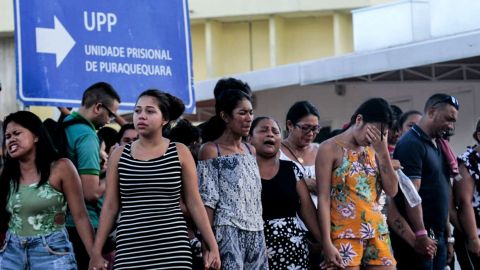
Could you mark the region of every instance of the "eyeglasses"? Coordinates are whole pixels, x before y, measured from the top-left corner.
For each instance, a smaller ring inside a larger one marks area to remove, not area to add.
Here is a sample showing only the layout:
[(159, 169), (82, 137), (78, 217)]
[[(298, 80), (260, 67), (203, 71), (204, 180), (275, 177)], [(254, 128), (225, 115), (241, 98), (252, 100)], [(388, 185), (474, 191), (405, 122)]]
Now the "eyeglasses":
[(303, 133), (306, 134), (310, 132), (317, 133), (317, 135), (320, 131), (321, 127), (318, 125), (313, 126), (309, 125), (301, 125), (295, 124), (295, 126), (302, 130)]
[(100, 103), (100, 106), (104, 108), (108, 113), (109, 116), (112, 120), (116, 118), (117, 116), (114, 112), (110, 110), (107, 106), (102, 103)]
[(453, 96), (447, 96), (442, 99), (438, 101), (433, 104), (432, 103), (432, 107), (439, 104), (443, 103), (447, 103), (453, 106), (458, 110), (459, 110), (459, 103), (457, 99)]

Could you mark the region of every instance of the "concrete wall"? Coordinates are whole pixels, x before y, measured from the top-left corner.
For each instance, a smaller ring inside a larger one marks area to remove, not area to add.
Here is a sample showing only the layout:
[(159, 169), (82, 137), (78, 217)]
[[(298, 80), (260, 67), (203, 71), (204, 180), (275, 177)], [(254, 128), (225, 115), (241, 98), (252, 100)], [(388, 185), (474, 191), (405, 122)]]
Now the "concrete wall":
[(251, 62), (251, 68), (254, 70), (266, 68), (270, 66), (270, 52), (269, 35), (270, 33), (269, 28), (269, 24), (268, 20), (257, 20), (251, 22)]
[(290, 13), (296, 13), (324, 11), (358, 8), (380, 3), (390, 2), (392, 0), (262, 0), (260, 1), (256, 0), (189, 0), (190, 16), (192, 20), (198, 20), (212, 18), (237, 17), (257, 15), (258, 16), (267, 14)]
[(194, 24), (190, 26), (191, 32), (191, 39), (196, 41), (192, 43), (192, 55), (194, 56), (192, 60), (193, 64), (193, 69), (194, 79), (201, 78), (207, 78), (207, 70), (203, 67), (206, 67), (206, 57), (205, 53), (206, 49), (205, 32), (205, 24)]
[(294, 17), (272, 16), (266, 19), (252, 19), (237, 21), (230, 21), (208, 20), (204, 22), (195, 22), (191, 28), (195, 80), (197, 81), (240, 73), (302, 61), (343, 54), (351, 52), (353, 48), (352, 20), (350, 13), (340, 12), (326, 14), (324, 13), (311, 14), (307, 16)]
[(425, 82), (417, 83), (366, 83), (346, 84), (346, 92), (344, 96), (340, 96), (335, 93), (334, 84), (322, 85), (314, 85), (302, 87), (289, 87), (255, 93), (257, 105), (255, 111), (255, 116), (268, 115), (274, 117), (284, 128), (286, 112), (295, 101), (308, 100), (317, 106), (320, 112), (322, 126), (331, 125), (332, 129), (339, 128), (349, 119), (359, 104), (371, 97), (383, 97), (393, 104), (400, 106), (404, 111), (415, 109), (421, 111), (427, 98), (435, 93), (443, 92), (455, 95), (460, 100), (460, 109), (459, 118), (456, 125), (456, 134), (452, 139), (453, 150), (458, 154), (464, 151), (466, 145), (470, 145), (474, 143), (471, 136), (477, 120), (480, 116), (480, 107), (476, 104), (480, 104), (480, 84), (472, 82), (443, 82), (439, 83)]
[(0, 119), (2, 119), (8, 114), (17, 110), (18, 110), (16, 99), (16, 84), (15, 55), (14, 42), (13, 37), (4, 37), (0, 39), (0, 81), (2, 85), (2, 90), (0, 93)]
[(223, 23), (223, 37), (221, 41), (222, 49), (222, 53), (220, 57), (221, 61), (218, 63), (220, 66), (221, 74), (214, 74), (217, 75), (232, 74), (250, 71), (252, 67), (251, 62), (251, 35), (250, 22), (230, 22), (228, 23)]
[(285, 64), (331, 56), (335, 55), (334, 48), (333, 16), (315, 16), (317, 17), (294, 18), (285, 20), (284, 33), (283, 32), (284, 60), (281, 64)]
[(14, 23), (13, 0), (0, 0), (0, 36), (13, 36), (14, 24)]
[(413, 42), (423, 40), (430, 38), (430, 16), (429, 1), (423, 0), (402, 0), (386, 4), (359, 9), (353, 11), (354, 41), (354, 47), (356, 51), (374, 50)]
[(464, 0), (457, 0), (453, 2), (449, 0), (430, 0), (431, 18), (431, 28), (432, 36), (436, 37), (451, 34), (479, 29), (480, 25), (480, 1)]
[(334, 52), (336, 56), (348, 53), (353, 51), (353, 28), (352, 15), (340, 12), (336, 12), (333, 16), (333, 34), (334, 42), (333, 40), (334, 48)]

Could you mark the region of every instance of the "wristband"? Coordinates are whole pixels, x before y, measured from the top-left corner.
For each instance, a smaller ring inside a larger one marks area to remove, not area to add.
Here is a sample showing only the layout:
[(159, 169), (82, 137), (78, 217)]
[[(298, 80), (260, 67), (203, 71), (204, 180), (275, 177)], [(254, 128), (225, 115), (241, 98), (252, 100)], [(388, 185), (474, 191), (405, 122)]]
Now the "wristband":
[(455, 242), (455, 238), (453, 237), (448, 237), (447, 239), (447, 243), (450, 244), (454, 244)]
[(426, 232), (428, 231), (424, 229), (425, 230), (420, 230), (415, 232), (415, 236), (418, 237), (425, 236), (429, 233)]

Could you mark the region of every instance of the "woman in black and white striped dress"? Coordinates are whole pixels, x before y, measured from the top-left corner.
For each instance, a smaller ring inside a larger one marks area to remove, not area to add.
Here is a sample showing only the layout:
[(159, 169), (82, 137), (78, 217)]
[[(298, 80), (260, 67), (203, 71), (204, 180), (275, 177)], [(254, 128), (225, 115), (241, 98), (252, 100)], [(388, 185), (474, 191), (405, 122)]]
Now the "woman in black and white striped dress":
[(156, 90), (147, 90), (140, 95), (134, 111), (134, 125), (139, 134), (139, 139), (131, 144), (116, 150), (109, 159), (109, 166), (107, 174), (107, 186), (105, 203), (102, 209), (100, 224), (95, 241), (90, 264), (91, 269), (100, 269), (105, 268), (100, 252), (120, 207), (121, 215), (117, 231), (117, 248), (114, 269), (192, 269), (192, 257), (187, 235), (187, 228), (179, 204), (180, 194), (183, 188), (186, 205), (203, 237), (207, 246), (203, 257), (206, 268), (220, 269), (220, 262), (218, 248), (198, 191), (195, 163), (186, 145), (171, 142), (162, 136), (162, 130), (183, 113), (184, 105), (180, 100), (166, 93)]

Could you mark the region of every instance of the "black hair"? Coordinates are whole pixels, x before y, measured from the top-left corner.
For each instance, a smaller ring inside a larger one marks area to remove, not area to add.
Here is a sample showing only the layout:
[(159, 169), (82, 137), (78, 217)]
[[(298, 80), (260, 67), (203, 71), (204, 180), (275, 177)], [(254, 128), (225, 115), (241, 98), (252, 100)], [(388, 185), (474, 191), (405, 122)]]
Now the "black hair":
[[(253, 100), (251, 88), (247, 83), (240, 80), (232, 77), (224, 78), (218, 80), (213, 90), (216, 103), (218, 103), (220, 98), (224, 93), (235, 89), (240, 91), (244, 93), (250, 97), (249, 101), (253, 104)], [(202, 141), (205, 142), (213, 141), (219, 138), (223, 134), (224, 128), (224, 121), (217, 115), (212, 117), (208, 120), (198, 126), (201, 132)]]
[(456, 107), (457, 111), (459, 109), (458, 107), (458, 103), (455, 105), (451, 102), (449, 101), (453, 98), (457, 102), (458, 102), (454, 97), (450, 95), (443, 93), (438, 93), (429, 97), (426, 102), (424, 108), (424, 112), (426, 113), (428, 109), (432, 108), (433, 107), (441, 107), (445, 106), (449, 104)]
[(183, 102), (178, 98), (166, 92), (161, 91), (156, 89), (148, 89), (140, 94), (137, 100), (138, 101), (141, 97), (148, 96), (155, 98), (158, 102), (158, 106), (164, 118), (168, 122), (163, 128), (164, 131), (170, 128), (171, 121), (175, 121), (177, 119), (183, 114), (185, 110), (185, 106)]
[(320, 119), (320, 114), (316, 107), (308, 101), (298, 101), (293, 104), (288, 111), (286, 117), (286, 124), (287, 124), (289, 120), (294, 125), (298, 123), (298, 121), (304, 117), (311, 115), (313, 115)]
[[(9, 123), (13, 122), (28, 130), (37, 137), (36, 148), (35, 165), (40, 178), (37, 188), (48, 182), (50, 175), (51, 164), (60, 158), (49, 135), (40, 118), (31, 112), (27, 111), (18, 111), (8, 115), (3, 122), (3, 134), (4, 134)], [(0, 227), (5, 226), (4, 222), (8, 222), (10, 216), (6, 210), (6, 206), (11, 186), (13, 190), (18, 191), (21, 174), (19, 161), (11, 157), (8, 153), (4, 153), (5, 159), (5, 163), (0, 178)], [(6, 140), (4, 135), (2, 143), (3, 148), (6, 149)]]
[(179, 142), (189, 146), (195, 142), (199, 141), (200, 137), (200, 129), (195, 126), (191, 124), (191, 122), (186, 119), (182, 119), (178, 121), (177, 121), (176, 125), (171, 129), (169, 134), (168, 137), (171, 141), (175, 142)]
[(117, 142), (118, 132), (113, 128), (106, 126), (101, 128), (100, 128), (97, 133), (97, 137), (98, 136), (100, 140), (105, 142), (106, 150), (107, 154), (108, 153), (112, 146)]
[(395, 105), (390, 105), (390, 108), (392, 112), (392, 122), (391, 129), (395, 131), (399, 131), (401, 128), (400, 124), (399, 126), (399, 121), (398, 121), (403, 112), (400, 107), (399, 107)]
[(388, 128), (391, 128), (393, 120), (393, 114), (389, 104), (385, 99), (381, 98), (371, 98), (361, 104), (352, 116), (350, 122), (349, 126), (352, 126), (356, 121), (357, 116), (361, 115), (364, 123), (372, 123), (376, 122), (387, 125)]
[(115, 100), (120, 103), (121, 101), (120, 97), (113, 87), (109, 84), (105, 82), (99, 82), (94, 84), (89, 87), (84, 91), (81, 103), (82, 106), (88, 108), (98, 103), (101, 103), (110, 108)]
[(402, 114), (399, 119), (398, 122), (400, 128), (403, 127), (403, 126), (409, 117), (413, 115), (418, 115), (422, 116), (422, 113), (416, 110), (411, 110)]
[(266, 116), (261, 116), (257, 117), (252, 121), (251, 126), (249, 131), (249, 135), (251, 136), (253, 135), (253, 131), (258, 124), (263, 120), (267, 119), (271, 120), (275, 122), (279, 128), (280, 130), (280, 125), (278, 123), (274, 118)]
[(336, 136), (340, 134), (345, 130), (342, 129), (333, 129), (335, 130), (331, 130), (325, 139), (326, 140)]
[(215, 106), (216, 115), (212, 117), (206, 122), (200, 125), (199, 127), (201, 130), (202, 137), (202, 141), (205, 142), (213, 141), (217, 139), (222, 135), (225, 130), (225, 121), (221, 118), (220, 114), (222, 111), (229, 116), (232, 116), (233, 111), (242, 100), (246, 99), (250, 102), (252, 102), (251, 97), (241, 90), (235, 89), (228, 89), (221, 93), (216, 101)]
[(202, 142), (208, 142), (213, 141), (217, 139), (222, 135), (223, 131), (215, 126), (221, 125), (219, 117), (213, 116), (208, 120), (198, 125), (198, 127), (200, 131)]
[(47, 119), (43, 121), (43, 124), (51, 138), (54, 138), (55, 134), (58, 130), (59, 124), (60, 123), (56, 121), (51, 118), (47, 118)]
[[(58, 120), (57, 118), (57, 123), (62, 123), (67, 116), (71, 114), (69, 113), (63, 113), (60, 109), (60, 114)], [(65, 107), (65, 109), (66, 109), (70, 112), (72, 111), (72, 107)], [(119, 101), (120, 103), (120, 100)]]
[(473, 132), (473, 136), (474, 140), (478, 143), (476, 144), (480, 143), (480, 139), (477, 135), (478, 132), (480, 132), (480, 118), (477, 122), (475, 129), (475, 131)]
[(124, 134), (127, 130), (135, 130), (135, 127), (133, 123), (129, 123), (122, 125), (120, 129), (117, 134), (117, 137), (116, 142), (119, 143), (120, 143), (122, 138)]
[(221, 94), (225, 91), (232, 89), (236, 89), (241, 91), (250, 96), (252, 96), (252, 92), (250, 87), (247, 83), (235, 78), (230, 77), (228, 78), (219, 79), (214, 88), (214, 96), (215, 100), (218, 100)]
[(391, 110), (392, 112), (392, 116), (394, 121), (398, 121), (398, 120), (402, 114), (403, 112), (401, 108), (396, 105), (390, 105)]
[(238, 105), (242, 100), (246, 99), (251, 102), (251, 97), (242, 91), (240, 90), (235, 89), (231, 89), (226, 91), (221, 94), (216, 102), (215, 107), (215, 109), (216, 115), (220, 116), (220, 113), (223, 112), (229, 116), (232, 116), (233, 111)]

